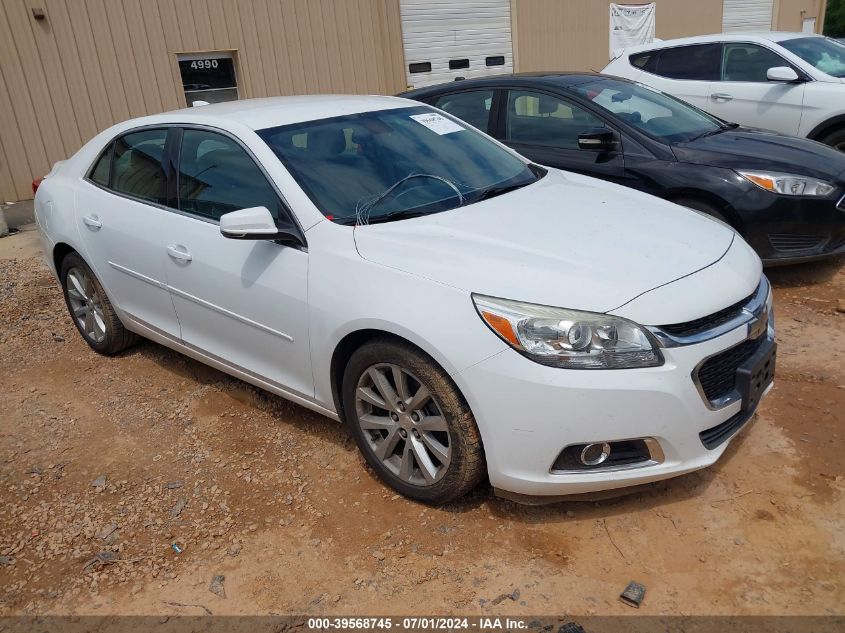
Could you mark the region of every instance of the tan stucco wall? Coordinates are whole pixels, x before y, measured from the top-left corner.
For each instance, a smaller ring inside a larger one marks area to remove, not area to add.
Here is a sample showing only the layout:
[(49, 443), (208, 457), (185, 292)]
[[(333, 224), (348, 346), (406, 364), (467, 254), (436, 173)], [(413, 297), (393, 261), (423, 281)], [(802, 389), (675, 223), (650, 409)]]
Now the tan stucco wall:
[[(53, 162), (68, 157), (97, 132), (120, 120), (186, 106), (175, 53), (226, 50), (235, 50), (241, 98), (304, 93), (394, 93), (404, 88), (404, 62), (398, 0), (41, 0), (0, 0), (0, 201), (31, 198), (31, 180), (48, 172)], [(45, 8), (46, 20), (36, 22), (30, 10), (35, 6)]]
[(785, 31), (802, 31), (803, 18), (816, 18), (816, 31), (821, 33), (823, 25), (826, 0), (775, 0), (773, 20), (776, 30)]

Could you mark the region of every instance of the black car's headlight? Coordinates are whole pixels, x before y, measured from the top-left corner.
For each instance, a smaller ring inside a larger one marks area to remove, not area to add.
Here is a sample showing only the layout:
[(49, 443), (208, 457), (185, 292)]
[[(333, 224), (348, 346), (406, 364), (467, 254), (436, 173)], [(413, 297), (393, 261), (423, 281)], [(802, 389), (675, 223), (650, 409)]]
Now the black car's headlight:
[(479, 314), (484, 321), (497, 335), (514, 348), (538, 363), (572, 369), (622, 369), (660, 366), (664, 363), (662, 355), (646, 330), (632, 321), (610, 315), (551, 307), (473, 294), (472, 298)]
[(793, 196), (824, 197), (835, 191), (836, 186), (828, 182), (810, 177), (773, 172), (751, 171), (737, 170), (738, 174), (755, 185), (767, 191), (784, 195)]

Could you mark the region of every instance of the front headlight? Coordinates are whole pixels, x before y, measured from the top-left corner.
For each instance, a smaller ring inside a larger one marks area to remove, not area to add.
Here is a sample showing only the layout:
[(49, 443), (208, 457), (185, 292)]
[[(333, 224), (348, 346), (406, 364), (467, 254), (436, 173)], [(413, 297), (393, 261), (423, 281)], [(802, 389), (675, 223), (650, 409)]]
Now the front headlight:
[(823, 197), (833, 192), (836, 187), (830, 183), (810, 177), (771, 172), (743, 171), (739, 170), (737, 173), (750, 182), (761, 188), (774, 193), (792, 196), (806, 196)]
[(473, 300), (480, 317), (500, 338), (531, 359), (539, 363), (572, 369), (620, 369), (658, 366), (663, 364), (663, 357), (644, 329), (635, 323), (615, 316), (544, 306), (473, 294)]

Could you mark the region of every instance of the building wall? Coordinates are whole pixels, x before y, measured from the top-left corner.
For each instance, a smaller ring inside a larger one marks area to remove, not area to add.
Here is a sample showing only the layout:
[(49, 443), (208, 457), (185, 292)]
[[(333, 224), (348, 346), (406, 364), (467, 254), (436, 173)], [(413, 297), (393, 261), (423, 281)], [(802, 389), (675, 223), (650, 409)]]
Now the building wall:
[[(397, 93), (406, 87), (399, 0), (43, 0), (0, 0), (0, 201), (31, 198), (31, 180), (48, 172), (53, 163), (70, 155), (96, 133), (117, 121), (186, 106), (175, 54), (211, 51), (232, 51), (241, 98), (308, 93)], [(513, 42), (516, 71), (560, 69), (602, 69), (608, 60), (609, 3), (597, 0), (512, 0)], [(722, 0), (657, 0), (656, 33), (662, 39), (721, 31)], [(823, 25), (824, 0), (775, 0), (774, 21), (780, 30), (800, 30), (803, 17), (817, 17), (817, 29)], [(38, 5), (45, 10), (46, 20), (35, 20), (30, 9)]]
[(773, 21), (779, 31), (802, 31), (803, 18), (816, 18), (816, 32), (821, 33), (824, 21), (824, 16), (826, 5), (826, 0), (775, 0)]
[[(562, 70), (600, 70), (608, 63), (609, 17), (609, 3), (595, 0), (512, 0), (515, 66), (517, 71)], [(656, 37), (663, 39), (722, 32), (722, 0), (656, 0)], [(817, 17), (817, 31), (821, 32), (825, 0), (774, 0), (773, 23), (777, 30), (800, 31), (803, 17)], [(620, 4), (642, 4), (648, 0), (616, 1)]]
[[(394, 93), (404, 89), (404, 62), (398, 0), (84, 0), (0, 0), (0, 201), (31, 198), (31, 179), (47, 173), (54, 162), (68, 157), (96, 133), (121, 120), (186, 106), (175, 53), (233, 50), (241, 98), (306, 93)], [(32, 15), (32, 6), (44, 7), (47, 19), (38, 21)]]

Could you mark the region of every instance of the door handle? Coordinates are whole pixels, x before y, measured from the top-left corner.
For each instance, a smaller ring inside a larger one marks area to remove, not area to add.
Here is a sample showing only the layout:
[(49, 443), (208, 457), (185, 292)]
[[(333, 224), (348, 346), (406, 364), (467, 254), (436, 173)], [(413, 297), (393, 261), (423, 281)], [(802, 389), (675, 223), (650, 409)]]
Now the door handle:
[(167, 251), (169, 256), (175, 260), (183, 262), (189, 262), (192, 260), (192, 256), (190, 252), (184, 246), (172, 244), (167, 246)]
[(729, 101), (733, 99), (732, 95), (725, 93), (716, 93), (711, 95), (711, 100), (718, 101)]
[(99, 230), (102, 226), (102, 223), (97, 215), (87, 215), (82, 218), (85, 225), (95, 231)]

